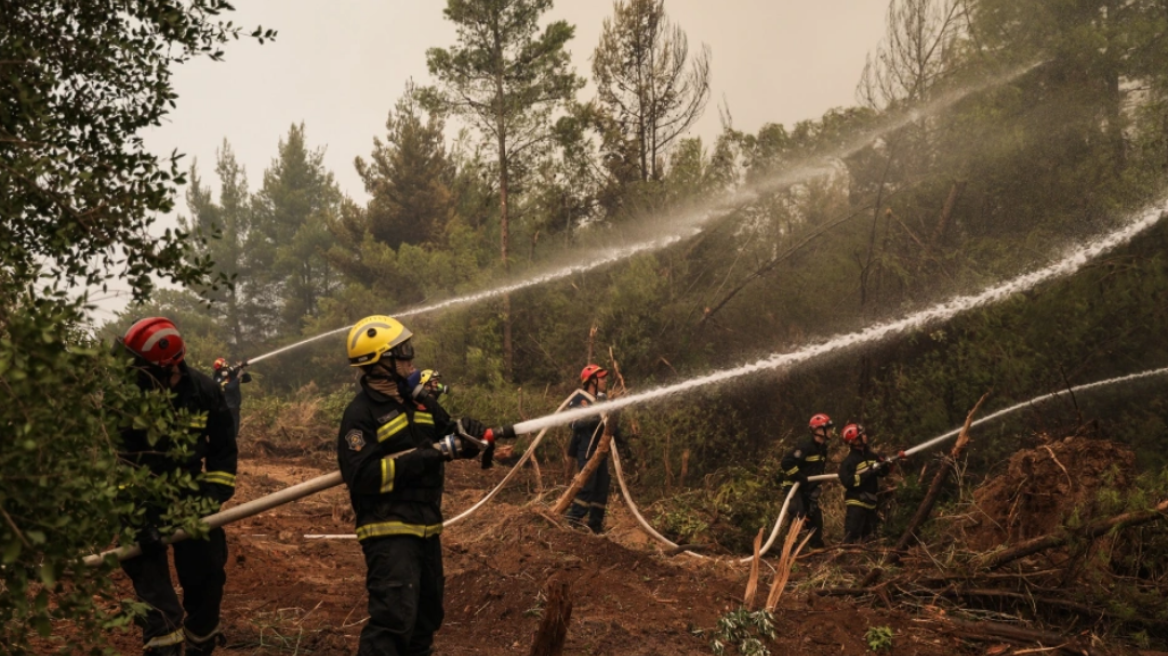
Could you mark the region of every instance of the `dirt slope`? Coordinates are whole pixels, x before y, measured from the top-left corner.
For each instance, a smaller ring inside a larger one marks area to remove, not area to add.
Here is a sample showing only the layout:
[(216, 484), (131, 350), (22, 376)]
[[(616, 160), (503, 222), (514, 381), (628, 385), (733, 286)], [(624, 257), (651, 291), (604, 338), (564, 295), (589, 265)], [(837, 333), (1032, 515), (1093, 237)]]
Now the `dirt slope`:
[[(565, 654), (593, 655), (710, 654), (710, 634), (721, 614), (737, 606), (747, 577), (747, 568), (664, 557), (640, 538), (614, 497), (613, 534), (623, 543), (558, 526), (532, 510), (515, 505), (528, 497), (524, 482), (445, 535), (447, 619), (436, 641), (436, 653), (453, 655), (526, 653), (539, 621), (544, 583), (554, 574), (570, 580), (574, 606)], [(229, 654), (353, 654), (365, 619), (364, 563), (356, 540), (306, 540), (305, 533), (351, 533), (351, 515), (343, 488), (337, 488), (232, 526), (228, 530), (230, 556), (223, 618)], [(855, 608), (845, 601), (819, 599), (813, 607), (806, 597), (789, 596), (778, 614), (778, 638), (771, 653), (856, 656), (869, 653), (863, 637), (870, 626), (891, 626), (896, 633), (894, 654), (933, 656), (967, 653), (958, 640), (931, 632), (927, 624), (899, 613)], [(237, 499), (242, 502), (328, 471), (328, 461), (315, 454), (311, 460), (273, 457), (242, 460)], [(506, 471), (500, 468), (484, 472), (465, 462), (452, 467), (447, 514), (467, 506)], [(138, 653), (136, 632), (114, 637), (124, 653)], [(121, 588), (129, 595), (128, 581)]]

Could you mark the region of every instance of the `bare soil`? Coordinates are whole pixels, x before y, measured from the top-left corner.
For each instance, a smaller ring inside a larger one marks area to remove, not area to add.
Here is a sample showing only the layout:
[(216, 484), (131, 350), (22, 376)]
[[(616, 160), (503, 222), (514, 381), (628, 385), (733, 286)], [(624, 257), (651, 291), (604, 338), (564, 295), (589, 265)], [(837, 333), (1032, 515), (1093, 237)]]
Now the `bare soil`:
[[(662, 555), (636, 528), (615, 497), (611, 503), (610, 530), (604, 537), (565, 527), (541, 514), (546, 506), (528, 504), (535, 491), (532, 481), (522, 481), (463, 523), (447, 530), (443, 535), (446, 575), (446, 620), (436, 639), (436, 655), (494, 655), (528, 653), (542, 610), (544, 585), (552, 575), (569, 579), (574, 606), (564, 654), (575, 655), (629, 654), (636, 656), (711, 653), (710, 638), (719, 616), (740, 605), (749, 568)], [(305, 534), (348, 534), (354, 529), (345, 489), (336, 488), (228, 527), (228, 580), (222, 614), (228, 654), (353, 654), (367, 615), (363, 556), (356, 540), (309, 540)], [(938, 632), (927, 618), (856, 606), (846, 599), (816, 599), (789, 593), (776, 615), (778, 638), (769, 646), (773, 654), (853, 656), (870, 653), (863, 637), (870, 627), (892, 627), (896, 654), (931, 656), (984, 653), (985, 647)], [(236, 502), (247, 501), (331, 470), (326, 454), (310, 453), (290, 458), (265, 449), (267, 456), (241, 460)], [(502, 466), (484, 472), (471, 463), (457, 463), (448, 474), (447, 515), (469, 506), (507, 471)], [(112, 636), (115, 646), (127, 654), (138, 653), (140, 643), (136, 629)], [(123, 594), (132, 594), (127, 580), (118, 581)], [(771, 571), (764, 566), (763, 596)]]
[(1005, 473), (990, 479), (973, 493), (976, 510), (965, 531), (965, 542), (969, 548), (985, 551), (1003, 543), (1013, 543), (1053, 532), (1076, 513), (1081, 517), (1095, 516), (1094, 507), (1098, 491), (1103, 488), (1126, 489), (1133, 476), (1135, 455), (1128, 447), (1111, 441), (1073, 436), (1060, 440), (1050, 440), (1038, 447), (1017, 452), (1010, 459)]

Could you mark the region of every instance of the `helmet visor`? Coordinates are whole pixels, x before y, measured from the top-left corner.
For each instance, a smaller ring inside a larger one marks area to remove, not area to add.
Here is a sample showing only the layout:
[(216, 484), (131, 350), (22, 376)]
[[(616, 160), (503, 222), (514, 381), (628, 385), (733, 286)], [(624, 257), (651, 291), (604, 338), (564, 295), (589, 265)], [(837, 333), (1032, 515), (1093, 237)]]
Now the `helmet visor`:
[(399, 360), (412, 360), (415, 356), (415, 351), (411, 340), (408, 340), (388, 350), (388, 354), (393, 358)]

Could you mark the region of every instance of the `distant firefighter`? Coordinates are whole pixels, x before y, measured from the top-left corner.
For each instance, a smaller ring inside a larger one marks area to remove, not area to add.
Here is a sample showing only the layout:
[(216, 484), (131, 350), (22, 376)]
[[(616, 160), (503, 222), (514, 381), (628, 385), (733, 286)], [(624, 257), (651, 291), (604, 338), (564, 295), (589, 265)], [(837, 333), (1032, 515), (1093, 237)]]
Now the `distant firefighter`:
[(825, 544), (823, 538), (823, 518), (819, 500), (822, 489), (819, 482), (808, 481), (808, 477), (824, 474), (828, 454), (827, 442), (834, 425), (828, 415), (820, 413), (811, 417), (809, 424), (810, 436), (805, 438), (786, 454), (781, 461), (782, 475), (781, 488), (785, 494), (798, 482), (800, 488), (790, 500), (790, 514), (792, 518), (806, 518), (805, 529), (813, 532), (808, 544), (813, 548), (822, 548)]
[(226, 359), (221, 357), (214, 362), (215, 380), (222, 390), (228, 407), (233, 417), (235, 429), (237, 434), (240, 424), (240, 417), (242, 396), (241, 391), (241, 383), (250, 383), (252, 379), (246, 369), (249, 365), (246, 359), (233, 366), (228, 366)]
[[(177, 463), (166, 454), (168, 445), (148, 442), (146, 430), (124, 429), (122, 459), (162, 476), (179, 469), (188, 471), (199, 483), (197, 493), (221, 504), (234, 495), (237, 466), (237, 449), (234, 425), (220, 389), (208, 376), (189, 367), (185, 361), (185, 344), (175, 325), (169, 319), (154, 317), (136, 321), (116, 343), (118, 350), (134, 358), (131, 367), (137, 370), (138, 386), (145, 391), (157, 389), (168, 392), (175, 408), (190, 412), (190, 431), (198, 437), (186, 462)], [(185, 642), (187, 656), (211, 655), (217, 642), (221, 642), (220, 609), (226, 577), (227, 545), (223, 528), (212, 529), (204, 539), (182, 541), (173, 545), (175, 568), (183, 593), (181, 604), (172, 583), (166, 547), (158, 527), (167, 508), (144, 508), (141, 523), (135, 527), (142, 555), (122, 561), (122, 567), (132, 581), (137, 596), (150, 607), (141, 620), (145, 653), (152, 656), (181, 656)]]
[[(578, 525), (585, 525), (595, 533), (602, 533), (611, 482), (611, 475), (606, 461), (599, 466), (578, 492), (567, 512), (567, 518)], [(571, 425), (572, 434), (568, 453), (576, 458), (579, 470), (583, 470), (597, 448), (604, 430), (602, 420), (598, 415), (574, 421)], [(569, 401), (569, 408), (581, 408), (607, 400), (607, 370), (595, 364), (588, 364), (580, 373), (581, 387)], [(608, 420), (615, 423), (610, 427), (613, 438), (622, 450), (626, 447), (619, 427), (614, 416)]]
[(846, 518), (844, 543), (858, 543), (866, 541), (874, 537), (879, 527), (878, 502), (879, 478), (886, 476), (892, 470), (893, 462), (871, 450), (869, 444), (869, 435), (862, 425), (853, 423), (846, 425), (841, 434), (842, 439), (851, 448), (850, 452), (841, 465), (838, 474), (845, 491)]

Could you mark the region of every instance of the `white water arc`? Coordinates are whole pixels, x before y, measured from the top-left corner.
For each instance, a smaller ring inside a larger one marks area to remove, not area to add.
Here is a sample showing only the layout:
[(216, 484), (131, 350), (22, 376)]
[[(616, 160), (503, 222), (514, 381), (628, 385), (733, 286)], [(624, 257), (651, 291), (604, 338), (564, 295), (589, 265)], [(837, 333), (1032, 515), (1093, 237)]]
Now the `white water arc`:
[(814, 359), (858, 346), (879, 342), (892, 336), (951, 318), (966, 311), (995, 303), (1054, 279), (1074, 273), (1100, 255), (1124, 244), (1161, 221), (1168, 209), (1162, 200), (1122, 226), (1072, 250), (1061, 259), (1047, 266), (991, 287), (977, 294), (957, 297), (897, 320), (874, 325), (860, 331), (840, 335), (789, 353), (777, 353), (751, 363), (701, 376), (682, 382), (611, 400), (604, 403), (518, 423), (515, 427), (517, 433), (535, 432), (547, 426), (565, 425), (580, 418), (608, 412), (758, 373), (790, 368)]
[[(850, 155), (909, 124), (934, 115), (971, 95), (1014, 80), (1040, 64), (1034, 63), (980, 83), (956, 89), (902, 115), (880, 127), (865, 133), (828, 152), (795, 163), (781, 171), (712, 200), (662, 226), (669, 234), (606, 249), (594, 257), (580, 259), (574, 263), (554, 268), (505, 285), (396, 313), (397, 318), (415, 316), (462, 305), (472, 304), (610, 265), (644, 253), (656, 252), (699, 234), (713, 221), (731, 214), (742, 205), (756, 200), (763, 194), (836, 172), (832, 164)], [(349, 330), (350, 326), (344, 326), (300, 341), (249, 359), (252, 364)]]

